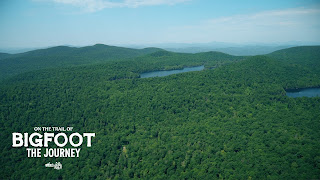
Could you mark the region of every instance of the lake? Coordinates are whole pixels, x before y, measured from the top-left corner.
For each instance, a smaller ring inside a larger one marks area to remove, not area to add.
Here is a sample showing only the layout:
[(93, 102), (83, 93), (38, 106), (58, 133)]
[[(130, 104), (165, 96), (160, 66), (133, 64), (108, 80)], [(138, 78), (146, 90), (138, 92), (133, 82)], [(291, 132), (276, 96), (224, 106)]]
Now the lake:
[(300, 97), (320, 97), (320, 88), (305, 88), (301, 89), (291, 90), (286, 90), (287, 93), (286, 94), (287, 96), (295, 98)]
[(200, 71), (204, 69), (204, 65), (200, 66), (188, 67), (178, 70), (170, 70), (164, 71), (166, 70), (160, 71), (155, 71), (142, 73), (140, 74), (140, 78), (144, 78), (157, 77), (161, 77), (170, 75), (175, 74), (187, 72), (196, 71)]

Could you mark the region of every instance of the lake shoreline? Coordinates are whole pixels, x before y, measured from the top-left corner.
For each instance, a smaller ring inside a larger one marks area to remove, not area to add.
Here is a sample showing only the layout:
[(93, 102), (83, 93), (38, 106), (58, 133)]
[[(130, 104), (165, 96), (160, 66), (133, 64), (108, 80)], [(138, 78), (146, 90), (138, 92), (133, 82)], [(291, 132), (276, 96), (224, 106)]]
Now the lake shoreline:
[(169, 75), (182, 73), (187, 72), (197, 71), (201, 71), (205, 69), (204, 65), (199, 66), (185, 67), (182, 69), (165, 70), (152, 71), (148, 72), (140, 73), (140, 78), (144, 78), (159, 77), (169, 76)]
[(288, 89), (284, 90), (286, 91), (286, 95), (289, 97), (293, 98), (304, 97), (320, 97), (320, 87), (313, 87), (309, 88), (304, 88), (292, 89)]

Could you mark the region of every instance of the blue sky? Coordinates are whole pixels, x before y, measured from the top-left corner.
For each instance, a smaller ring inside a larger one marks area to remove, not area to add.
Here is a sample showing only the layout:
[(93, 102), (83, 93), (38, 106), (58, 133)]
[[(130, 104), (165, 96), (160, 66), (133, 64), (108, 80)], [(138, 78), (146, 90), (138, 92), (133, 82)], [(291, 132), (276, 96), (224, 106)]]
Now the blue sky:
[(235, 43), (282, 43), (294, 41), (313, 42), (320, 42), (320, 0), (314, 0), (210, 0), (0, 0), (0, 48), (17, 48), (42, 47), (68, 44), (69, 45), (82, 46), (100, 43), (113, 45), (128, 44), (184, 43), (230, 42)]

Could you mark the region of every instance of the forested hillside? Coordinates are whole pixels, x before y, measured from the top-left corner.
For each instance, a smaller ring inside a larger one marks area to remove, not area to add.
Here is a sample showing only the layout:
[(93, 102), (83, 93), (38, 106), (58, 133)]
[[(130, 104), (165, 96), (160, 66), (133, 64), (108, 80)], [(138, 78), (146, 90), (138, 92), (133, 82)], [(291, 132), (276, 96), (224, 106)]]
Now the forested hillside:
[(10, 57), (11, 55), (7, 53), (0, 53), (0, 60), (3, 59)]
[(4, 53), (0, 54), (0, 80), (25, 72), (42, 69), (61, 67), (68, 67), (78, 65), (88, 64), (92, 64), (104, 62), (112, 60), (116, 60), (135, 57), (155, 52), (161, 50), (157, 48), (134, 49), (111, 46), (100, 44), (95, 44), (97, 45), (78, 48), (74, 47), (60, 46), (45, 49), (30, 51), (25, 53), (15, 54), (10, 55)]
[(268, 55), (269, 56), (274, 58), (280, 61), (285, 62), (291, 64), (296, 64), (306, 66), (313, 68), (319, 72), (320, 72), (320, 62), (319, 58), (320, 54), (320, 46), (303, 46), (301, 47), (294, 47), (277, 51), (274, 52)]
[[(293, 51), (289, 49), (263, 56), (239, 57), (216, 52), (193, 54), (174, 53), (166, 51), (160, 51), (119, 61), (112, 61), (101, 64), (47, 69), (28, 72), (4, 80), (0, 88), (0, 126), (2, 134), (0, 141), (2, 167), (0, 171), (3, 179), (95, 179), (127, 179), (131, 178), (154, 179), (320, 179), (320, 98), (290, 98), (285, 95), (285, 89), (320, 86), (320, 72), (310, 64), (319, 64), (320, 54), (308, 52), (319, 52), (319, 47), (298, 47)], [(95, 132), (96, 136), (93, 140), (91, 148), (83, 147), (79, 158), (27, 158), (25, 148), (12, 148), (12, 132), (27, 132), (32, 133), (35, 126), (72, 126), (78, 132)], [(139, 72), (179, 68), (204, 64), (206, 69), (202, 71), (185, 73), (158, 78), (139, 78)], [(53, 162), (60, 161), (64, 168), (58, 171), (43, 166), (49, 161)]]
[[(25, 72), (31, 72), (35, 70), (47, 69), (43, 72), (51, 71), (50, 69), (58, 67), (64, 68), (92, 64), (97, 64), (97, 66), (104, 66), (105, 69), (114, 68), (110, 72), (115, 74), (115, 78), (121, 78), (125, 74), (140, 73), (146, 71), (176, 69), (180, 69), (186, 66), (202, 65), (205, 64), (207, 68), (210, 68), (237, 61), (244, 59), (244, 57), (238, 56), (233, 56), (218, 52), (210, 52), (193, 54), (181, 53), (174, 53), (155, 48), (136, 49), (132, 49), (102, 45), (96, 45), (91, 47), (75, 48), (60, 46), (47, 49), (31, 51), (26, 53), (12, 55), (0, 61), (0, 80), (6, 79)], [(107, 64), (101, 64), (101, 62), (111, 62)], [(128, 64), (125, 67), (124, 64)]]

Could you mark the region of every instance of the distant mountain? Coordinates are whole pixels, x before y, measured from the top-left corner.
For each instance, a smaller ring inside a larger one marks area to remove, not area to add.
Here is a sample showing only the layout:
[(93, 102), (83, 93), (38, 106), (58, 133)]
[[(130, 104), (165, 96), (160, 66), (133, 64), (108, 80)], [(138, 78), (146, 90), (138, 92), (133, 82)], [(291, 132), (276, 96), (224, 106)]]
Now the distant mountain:
[[(14, 54), (26, 52), (38, 49), (44, 49), (42, 48), (0, 48), (0, 52), (11, 54)], [(47, 48), (49, 48), (48, 46)]]
[(233, 55), (242, 56), (246, 56), (261, 55), (268, 54), (275, 51), (292, 47), (293, 46), (288, 45), (284, 46), (248, 46), (240, 47), (236, 47), (220, 48), (215, 50), (218, 51), (226, 53)]
[(95, 44), (97, 45), (78, 48), (76, 47), (60, 46), (44, 49), (35, 50), (23, 53), (16, 54), (12, 54), (0, 53), (0, 79), (2, 79), (24, 72), (41, 69), (72, 66), (76, 65), (91, 64), (113, 60), (121, 59), (130, 58), (152, 53), (162, 49), (154, 48), (136, 49), (119, 47), (100, 44)]
[(211, 42), (207, 43), (164, 43), (146, 44), (142, 45), (136, 44), (130, 44), (132, 45), (124, 44), (120, 46), (127, 47), (137, 48), (152, 47), (158, 47), (164, 49), (180, 49), (197, 47), (200, 48), (208, 48), (208, 47), (212, 48), (216, 48), (233, 47), (239, 47), (244, 45), (234, 43), (216, 42)]
[(197, 47), (177, 48), (164, 48), (167, 50), (175, 52), (190, 53), (195, 53), (213, 51), (217, 51), (225, 53), (232, 55), (241, 56), (246, 56), (261, 55), (268, 54), (275, 51), (291, 47), (293, 47), (289, 45), (285, 46), (266, 46), (260, 45), (262, 46), (251, 46), (231, 47), (225, 47), (221, 48), (209, 47)]
[[(102, 63), (117, 60), (134, 58), (138, 63), (145, 62), (151, 62), (155, 65), (152, 67), (148, 65), (140, 69), (141, 71), (150, 69), (155, 69), (159, 70), (177, 68), (182, 68), (183, 65), (195, 65), (206, 64), (207, 67), (213, 67), (243, 59), (247, 57), (241, 56), (234, 56), (225, 53), (229, 52), (231, 54), (264, 54), (277, 60), (284, 61), (291, 64), (306, 65), (311, 68), (315, 69), (320, 67), (320, 63), (319, 59), (320, 55), (320, 46), (309, 46), (295, 47), (276, 51), (269, 54), (266, 53), (280, 48), (284, 48), (284, 46), (272, 47), (267, 48), (263, 46), (254, 46), (250, 48), (246, 47), (225, 48), (219, 49), (223, 52), (212, 51), (193, 54), (179, 53), (166, 51), (158, 48), (150, 48), (138, 49), (110, 46), (101, 44), (97, 44), (93, 46), (81, 47), (60, 46), (43, 49), (35, 50), (23, 53), (15, 54), (0, 53), (0, 80), (25, 72), (43, 69), (62, 67), (67, 67), (79, 65), (85, 65)], [(163, 69), (159, 69), (161, 66)]]
[(12, 55), (12, 57), (28, 57), (51, 56), (63, 57), (67, 56), (88, 56), (92, 57), (93, 56), (100, 59), (113, 59), (122, 58), (133, 57), (142, 55), (154, 52), (161, 50), (162, 49), (156, 48), (152, 48), (136, 49), (113, 46), (112, 46), (101, 44), (95, 44), (97, 45), (83, 47), (77, 48), (79, 47), (59, 46), (48, 48), (35, 50), (22, 53), (20, 53)]
[(195, 53), (213, 51), (217, 51), (237, 56), (246, 56), (261, 55), (268, 54), (275, 51), (292, 47), (311, 45), (314, 46), (320, 44), (319, 42), (307, 42), (291, 41), (293, 42), (275, 43), (232, 43), (220, 42), (198, 43), (164, 43), (158, 44), (136, 45), (122, 45), (125, 47), (131, 47), (140, 48), (153, 46), (154, 47), (158, 47), (170, 51), (174, 52), (187, 53)]

